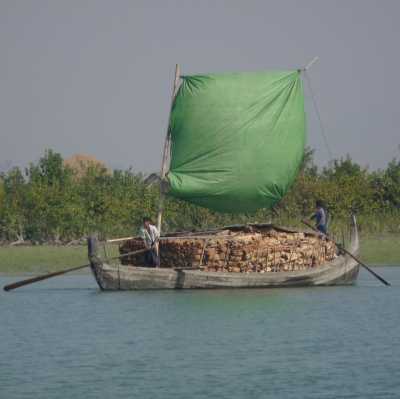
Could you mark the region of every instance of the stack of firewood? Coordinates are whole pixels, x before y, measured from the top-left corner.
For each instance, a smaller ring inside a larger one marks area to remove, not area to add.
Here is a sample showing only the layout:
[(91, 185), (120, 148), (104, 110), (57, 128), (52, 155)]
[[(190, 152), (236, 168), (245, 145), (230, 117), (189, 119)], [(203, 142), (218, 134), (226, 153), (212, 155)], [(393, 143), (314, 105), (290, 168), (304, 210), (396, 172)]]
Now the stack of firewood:
[[(211, 236), (181, 237), (171, 237), (163, 238), (160, 242), (160, 258), (162, 267), (194, 268), (198, 267), (202, 270), (220, 272), (269, 272), (301, 270), (318, 266), (333, 259), (336, 255), (336, 249), (334, 243), (316, 235), (302, 232), (283, 232), (271, 228), (262, 230), (247, 232), (240, 232), (218, 233)], [(120, 248), (121, 253), (126, 253), (144, 248), (143, 241), (139, 238), (125, 242)], [(121, 258), (123, 264), (144, 265), (144, 254)]]

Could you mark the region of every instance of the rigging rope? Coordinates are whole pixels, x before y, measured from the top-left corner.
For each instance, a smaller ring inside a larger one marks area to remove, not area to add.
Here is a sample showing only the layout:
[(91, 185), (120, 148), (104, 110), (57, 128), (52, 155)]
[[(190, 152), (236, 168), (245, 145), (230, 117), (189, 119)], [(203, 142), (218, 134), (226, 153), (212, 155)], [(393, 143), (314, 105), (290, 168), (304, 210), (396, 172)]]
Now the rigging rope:
[(326, 131), (324, 124), (323, 124), (321, 115), (316, 101), (313, 89), (311, 83), (311, 81), (307, 73), (306, 69), (304, 69), (303, 72), (307, 82), (310, 92), (312, 101), (316, 112), (320, 127), (322, 136), (328, 153), (330, 159), (328, 160), (332, 161), (334, 157), (332, 152), (327, 138)]

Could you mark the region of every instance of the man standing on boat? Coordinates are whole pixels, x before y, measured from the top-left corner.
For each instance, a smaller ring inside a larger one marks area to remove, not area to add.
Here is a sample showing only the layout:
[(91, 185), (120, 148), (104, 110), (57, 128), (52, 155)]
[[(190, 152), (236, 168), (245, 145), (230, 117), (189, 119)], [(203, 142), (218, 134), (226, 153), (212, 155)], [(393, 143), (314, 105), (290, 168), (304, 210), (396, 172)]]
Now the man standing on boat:
[(311, 219), (315, 219), (316, 225), (316, 229), (320, 231), (322, 233), (326, 235), (327, 233), (327, 213), (321, 200), (317, 200), (316, 203), (316, 211), (311, 217)]
[(160, 235), (158, 229), (151, 223), (151, 219), (148, 217), (143, 217), (143, 225), (140, 230), (140, 235), (144, 242), (145, 246), (148, 250), (145, 254), (145, 261), (147, 266), (154, 267), (160, 267), (159, 252), (158, 242)]

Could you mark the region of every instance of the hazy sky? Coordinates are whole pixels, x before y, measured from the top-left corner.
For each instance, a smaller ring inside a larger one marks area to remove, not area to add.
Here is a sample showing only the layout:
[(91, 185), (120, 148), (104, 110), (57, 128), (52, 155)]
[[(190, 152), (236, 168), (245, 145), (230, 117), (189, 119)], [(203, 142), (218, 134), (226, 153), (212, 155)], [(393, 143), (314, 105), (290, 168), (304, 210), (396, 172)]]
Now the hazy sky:
[[(321, 58), (309, 71), (333, 153), (337, 157), (349, 153), (355, 160), (372, 168), (384, 167), (389, 159), (399, 155), (400, 133), (399, 85), (400, 59), (400, 0), (309, 1), (249, 1), (144, 1), (0, 0), (0, 166), (8, 160), (21, 165), (38, 159), (46, 148), (53, 148), (67, 157), (75, 153), (89, 153), (113, 167), (132, 167), (139, 171), (150, 172), (160, 169), (162, 143), (165, 136), (175, 64), (180, 63), (183, 74), (214, 72), (299, 68), (316, 56)], [(319, 165), (328, 158), (307, 89), (308, 143), (316, 149)]]

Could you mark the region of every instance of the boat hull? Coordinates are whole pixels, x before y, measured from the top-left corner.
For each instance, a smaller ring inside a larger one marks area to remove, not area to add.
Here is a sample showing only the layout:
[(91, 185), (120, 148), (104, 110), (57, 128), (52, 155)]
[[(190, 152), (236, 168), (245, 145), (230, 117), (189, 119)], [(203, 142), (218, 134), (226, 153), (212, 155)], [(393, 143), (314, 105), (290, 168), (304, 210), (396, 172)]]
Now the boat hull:
[[(205, 289), (228, 288), (267, 288), (348, 285), (355, 284), (359, 271), (359, 265), (354, 259), (344, 253), (332, 261), (320, 266), (300, 271), (253, 273), (210, 272), (198, 270), (180, 270), (169, 268), (154, 268), (130, 266), (118, 264), (112, 265), (103, 262), (95, 255), (90, 256), (91, 266), (95, 279), (102, 290), (136, 290), (159, 289)], [(357, 227), (354, 218), (351, 244), (348, 249), (352, 254), (357, 255), (359, 246)]]
[(178, 271), (167, 269), (158, 269), (116, 265), (99, 264), (92, 267), (100, 288), (104, 290), (134, 290), (157, 289), (190, 289), (239, 288), (263, 288), (286, 287), (324, 286), (339, 285), (351, 285), (355, 283), (359, 270), (359, 265), (348, 260), (343, 266), (323, 266), (314, 272), (283, 272), (258, 274), (254, 273), (245, 274), (239, 273), (207, 272), (183, 270)]

